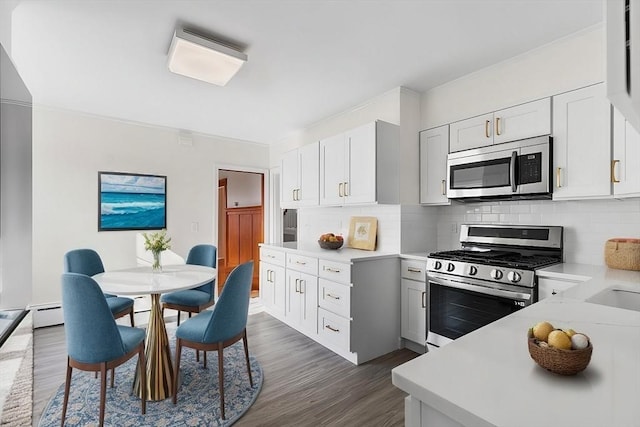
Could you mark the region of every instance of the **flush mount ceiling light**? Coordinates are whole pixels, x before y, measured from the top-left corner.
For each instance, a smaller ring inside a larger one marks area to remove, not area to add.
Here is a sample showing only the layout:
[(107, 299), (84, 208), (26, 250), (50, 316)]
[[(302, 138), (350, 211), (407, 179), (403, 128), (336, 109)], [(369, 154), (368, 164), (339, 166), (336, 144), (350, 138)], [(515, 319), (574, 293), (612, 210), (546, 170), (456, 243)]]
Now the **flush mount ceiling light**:
[(168, 67), (171, 72), (207, 82), (221, 86), (225, 86), (247, 60), (247, 55), (234, 49), (180, 28), (174, 32), (168, 55)]

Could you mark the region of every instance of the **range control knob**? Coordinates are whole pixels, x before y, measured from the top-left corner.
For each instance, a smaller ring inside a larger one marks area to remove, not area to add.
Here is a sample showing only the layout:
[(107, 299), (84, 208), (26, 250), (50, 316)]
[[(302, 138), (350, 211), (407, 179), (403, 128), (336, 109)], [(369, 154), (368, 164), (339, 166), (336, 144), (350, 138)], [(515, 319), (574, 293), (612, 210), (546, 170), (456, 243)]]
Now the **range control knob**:
[(478, 270), (477, 267), (473, 266), (470, 266), (469, 269), (469, 275), (473, 276), (477, 274)]
[(455, 267), (456, 266), (452, 263), (448, 263), (447, 267), (447, 271), (450, 272), (454, 271)]
[(503, 272), (501, 270), (493, 269), (492, 269), (490, 273), (491, 278), (492, 278), (496, 280), (500, 280), (503, 276)]
[(435, 261), (434, 264), (434, 268), (435, 270), (439, 270), (442, 266), (442, 263), (439, 261)]
[(510, 271), (507, 276), (508, 280), (514, 283), (516, 283), (520, 281), (521, 279), (521, 275), (517, 272), (514, 271)]

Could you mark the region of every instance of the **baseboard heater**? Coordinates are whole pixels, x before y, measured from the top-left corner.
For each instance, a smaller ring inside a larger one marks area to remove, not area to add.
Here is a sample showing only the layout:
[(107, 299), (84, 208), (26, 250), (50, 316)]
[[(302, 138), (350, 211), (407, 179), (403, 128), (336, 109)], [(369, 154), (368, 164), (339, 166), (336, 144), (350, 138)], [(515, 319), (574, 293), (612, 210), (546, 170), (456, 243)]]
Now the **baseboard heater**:
[(33, 327), (36, 328), (59, 325), (64, 323), (62, 307), (60, 303), (54, 304), (39, 304), (28, 307), (33, 312)]

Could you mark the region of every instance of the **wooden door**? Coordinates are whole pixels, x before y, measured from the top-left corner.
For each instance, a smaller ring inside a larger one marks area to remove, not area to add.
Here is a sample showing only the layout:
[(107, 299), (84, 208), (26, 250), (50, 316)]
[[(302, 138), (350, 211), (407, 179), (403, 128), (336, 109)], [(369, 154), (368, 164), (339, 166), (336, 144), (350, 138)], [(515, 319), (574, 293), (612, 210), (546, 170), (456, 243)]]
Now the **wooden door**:
[(259, 290), (259, 249), (258, 244), (263, 241), (263, 211), (261, 206), (256, 207), (236, 208), (227, 209), (226, 215), (227, 219), (227, 235), (226, 272), (225, 276), (236, 266), (250, 260), (254, 260), (254, 267), (252, 289)]

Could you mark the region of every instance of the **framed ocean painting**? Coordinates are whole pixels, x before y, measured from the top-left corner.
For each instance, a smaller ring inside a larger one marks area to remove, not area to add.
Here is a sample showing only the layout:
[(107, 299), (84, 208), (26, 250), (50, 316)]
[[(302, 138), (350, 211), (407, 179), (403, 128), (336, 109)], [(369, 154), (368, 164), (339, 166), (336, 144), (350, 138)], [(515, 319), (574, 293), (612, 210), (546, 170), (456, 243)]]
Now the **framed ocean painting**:
[(152, 230), (166, 228), (166, 176), (98, 171), (99, 204), (98, 227), (99, 231), (127, 230)]

